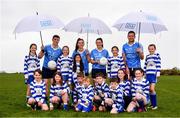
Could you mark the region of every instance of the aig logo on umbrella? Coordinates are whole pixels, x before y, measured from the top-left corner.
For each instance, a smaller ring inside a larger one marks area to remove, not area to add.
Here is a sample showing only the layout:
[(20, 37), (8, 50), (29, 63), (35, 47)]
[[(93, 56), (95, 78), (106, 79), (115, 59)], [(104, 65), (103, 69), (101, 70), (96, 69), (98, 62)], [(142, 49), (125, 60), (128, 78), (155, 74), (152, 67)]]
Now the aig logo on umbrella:
[(91, 26), (91, 24), (81, 24), (82, 31), (83, 30), (87, 32), (94, 32), (94, 31)]
[(137, 24), (130, 23), (126, 23), (125, 28), (130, 29), (134, 29), (136, 25)]
[(52, 24), (51, 20), (48, 20), (44, 21), (40, 21), (41, 28), (42, 27), (52, 26)]

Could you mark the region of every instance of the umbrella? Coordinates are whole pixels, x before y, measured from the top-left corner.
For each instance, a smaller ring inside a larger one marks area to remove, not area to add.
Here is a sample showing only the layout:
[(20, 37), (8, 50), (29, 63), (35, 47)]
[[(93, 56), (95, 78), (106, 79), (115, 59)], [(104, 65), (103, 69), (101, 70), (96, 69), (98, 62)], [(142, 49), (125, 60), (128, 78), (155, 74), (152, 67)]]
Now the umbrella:
[(66, 25), (65, 26), (63, 29), (67, 32), (72, 32), (83, 33), (87, 33), (87, 50), (88, 48), (88, 34), (90, 33), (94, 33), (99, 35), (104, 34), (111, 34), (112, 32), (108, 26), (102, 21), (96, 18), (92, 17), (91, 18), (88, 14), (88, 17), (80, 17), (75, 19), (71, 21)]
[(29, 32), (40, 32), (41, 42), (43, 46), (43, 43), (41, 31), (47, 29), (58, 29), (64, 26), (64, 25), (57, 17), (45, 15), (38, 15), (38, 11), (36, 15), (28, 16), (22, 19), (16, 26), (14, 31), (15, 35), (16, 33)]
[(158, 17), (153, 14), (147, 13), (141, 11), (139, 12), (133, 12), (128, 14), (124, 16), (118, 20), (117, 20), (113, 26), (114, 27), (118, 29), (120, 31), (133, 31), (137, 33), (138, 33), (138, 43), (140, 39), (140, 33), (149, 33), (156, 34), (162, 31), (167, 31), (167, 29), (165, 25), (163, 23)]

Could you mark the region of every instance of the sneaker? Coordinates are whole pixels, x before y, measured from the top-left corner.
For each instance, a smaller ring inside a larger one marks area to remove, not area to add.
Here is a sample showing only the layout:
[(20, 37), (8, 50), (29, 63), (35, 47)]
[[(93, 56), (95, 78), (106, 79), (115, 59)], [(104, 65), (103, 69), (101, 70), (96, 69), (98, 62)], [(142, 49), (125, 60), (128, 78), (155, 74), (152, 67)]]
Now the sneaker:
[(151, 108), (153, 109), (151, 110), (155, 110), (159, 108), (156, 106)]
[(33, 111), (36, 111), (37, 105), (35, 104), (33, 105), (31, 105), (31, 107)]
[(26, 105), (26, 106), (30, 108), (31, 106), (31, 104), (30, 106), (27, 102)]

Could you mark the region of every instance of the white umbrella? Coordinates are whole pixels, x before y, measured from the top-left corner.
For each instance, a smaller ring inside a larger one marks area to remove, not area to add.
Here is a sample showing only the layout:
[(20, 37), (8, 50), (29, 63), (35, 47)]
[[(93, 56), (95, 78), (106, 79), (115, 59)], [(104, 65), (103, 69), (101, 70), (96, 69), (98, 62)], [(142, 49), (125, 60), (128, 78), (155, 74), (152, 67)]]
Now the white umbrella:
[(45, 15), (38, 15), (38, 12), (36, 15), (28, 16), (24, 18), (17, 24), (15, 28), (14, 33), (30, 32), (40, 32), (41, 42), (43, 46), (42, 34), (41, 36), (41, 31), (47, 29), (58, 29), (63, 27), (64, 25), (57, 17)]
[(156, 16), (152, 14), (146, 13), (141, 11), (139, 12), (133, 12), (128, 14), (124, 16), (118, 20), (117, 20), (113, 26), (114, 27), (118, 29), (120, 31), (133, 31), (137, 33), (138, 33), (138, 43), (140, 38), (140, 33), (149, 33), (156, 34), (162, 31), (167, 31), (167, 28), (166, 27), (160, 19)]
[(66, 25), (65, 26), (63, 29), (67, 32), (72, 32), (83, 33), (87, 33), (87, 49), (88, 47), (88, 34), (90, 33), (94, 33), (99, 35), (104, 34), (111, 34), (112, 32), (108, 26), (102, 21), (96, 18), (92, 17), (91, 18), (88, 14), (88, 17), (80, 17), (76, 19), (73, 20)]

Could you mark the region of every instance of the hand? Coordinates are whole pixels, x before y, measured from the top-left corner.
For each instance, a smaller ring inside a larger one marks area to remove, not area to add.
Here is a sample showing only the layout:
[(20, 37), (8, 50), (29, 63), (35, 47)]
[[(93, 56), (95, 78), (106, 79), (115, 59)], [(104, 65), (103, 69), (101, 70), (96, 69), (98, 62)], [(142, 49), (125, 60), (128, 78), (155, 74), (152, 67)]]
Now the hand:
[(160, 72), (157, 72), (156, 77), (159, 78), (160, 76)]
[(38, 103), (38, 106), (42, 106), (42, 102), (40, 100)]
[(141, 48), (137, 48), (136, 51), (138, 53), (142, 53), (143, 52)]
[(65, 93), (65, 91), (61, 91), (61, 95), (64, 95)]
[(24, 80), (25, 84), (27, 84), (27, 80), (29, 79), (25, 78)]
[(41, 46), (41, 51), (45, 52), (44, 51), (44, 45)]
[(136, 101), (137, 100), (134, 96), (132, 99), (132, 101)]

